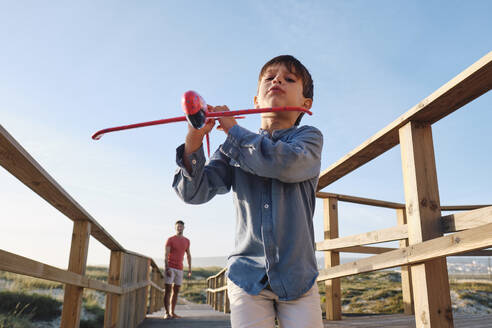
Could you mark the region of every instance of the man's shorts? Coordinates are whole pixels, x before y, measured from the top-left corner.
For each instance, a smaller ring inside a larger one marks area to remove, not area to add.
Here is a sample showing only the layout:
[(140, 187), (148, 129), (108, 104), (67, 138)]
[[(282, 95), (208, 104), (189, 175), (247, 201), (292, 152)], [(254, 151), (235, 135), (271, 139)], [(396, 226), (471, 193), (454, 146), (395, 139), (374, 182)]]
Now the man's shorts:
[(170, 285), (174, 284), (178, 286), (179, 286), (182, 284), (183, 276), (183, 270), (179, 270), (174, 268), (168, 268), (170, 275), (169, 277), (166, 273), (165, 276), (165, 284), (169, 284)]

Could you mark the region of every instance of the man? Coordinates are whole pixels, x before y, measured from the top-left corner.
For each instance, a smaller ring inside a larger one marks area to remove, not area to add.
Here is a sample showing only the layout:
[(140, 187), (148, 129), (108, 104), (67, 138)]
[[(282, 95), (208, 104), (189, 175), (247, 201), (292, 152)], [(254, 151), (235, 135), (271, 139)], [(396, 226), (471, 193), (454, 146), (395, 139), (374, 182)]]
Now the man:
[[(188, 266), (188, 278), (190, 278), (192, 273), (191, 264), (190, 240), (183, 236), (184, 226), (184, 222), (180, 220), (175, 223), (176, 234), (168, 239), (165, 246), (165, 287), (164, 304), (166, 312), (165, 319), (180, 318), (175, 312), (175, 307), (177, 303), (178, 294), (182, 283), (183, 275), (183, 262), (184, 254), (186, 251)], [(171, 302), (171, 310), (170, 307), (170, 300)], [(172, 291), (172, 298), (171, 295), (171, 289)]]

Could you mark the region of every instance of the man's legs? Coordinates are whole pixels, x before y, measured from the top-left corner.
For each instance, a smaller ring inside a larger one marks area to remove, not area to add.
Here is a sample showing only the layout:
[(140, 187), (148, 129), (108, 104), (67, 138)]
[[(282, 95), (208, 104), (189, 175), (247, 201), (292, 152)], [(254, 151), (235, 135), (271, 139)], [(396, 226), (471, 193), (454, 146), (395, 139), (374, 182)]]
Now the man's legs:
[(175, 309), (177, 302), (178, 296), (180, 288), (180, 285), (173, 284), (173, 289), (171, 301), (171, 307), (172, 311), (171, 312), (171, 316), (174, 318), (181, 318), (175, 313)]
[(172, 284), (165, 284), (164, 303), (165, 310), (166, 312), (165, 319), (167, 319), (171, 318), (171, 313), (169, 310), (170, 300)]
[(311, 289), (299, 298), (291, 301), (277, 301), (277, 314), (280, 328), (296, 328), (300, 327), (321, 328), (323, 327), (321, 307), (317, 283), (315, 283)]
[(181, 318), (175, 313), (175, 309), (177, 302), (179, 292), (182, 282), (183, 276), (183, 272), (184, 271), (172, 268), (171, 269), (173, 272), (174, 277), (173, 282), (174, 282), (173, 287), (173, 291), (171, 299), (171, 314), (172, 318)]

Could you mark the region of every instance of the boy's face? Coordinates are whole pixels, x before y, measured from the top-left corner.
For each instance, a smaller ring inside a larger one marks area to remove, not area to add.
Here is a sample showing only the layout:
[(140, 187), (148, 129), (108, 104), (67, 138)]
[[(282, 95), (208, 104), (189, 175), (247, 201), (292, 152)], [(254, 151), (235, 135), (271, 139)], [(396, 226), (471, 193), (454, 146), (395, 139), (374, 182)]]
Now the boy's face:
[[(312, 105), (312, 99), (306, 98), (303, 95), (303, 83), (302, 79), (298, 77), (287, 69), (286, 65), (280, 64), (275, 64), (267, 68), (267, 69), (259, 81), (257, 96), (254, 97), (255, 108), (290, 106), (295, 106), (310, 109)], [(296, 119), (299, 113), (297, 112), (284, 112), (293, 114)], [(273, 113), (265, 113), (267, 116)]]

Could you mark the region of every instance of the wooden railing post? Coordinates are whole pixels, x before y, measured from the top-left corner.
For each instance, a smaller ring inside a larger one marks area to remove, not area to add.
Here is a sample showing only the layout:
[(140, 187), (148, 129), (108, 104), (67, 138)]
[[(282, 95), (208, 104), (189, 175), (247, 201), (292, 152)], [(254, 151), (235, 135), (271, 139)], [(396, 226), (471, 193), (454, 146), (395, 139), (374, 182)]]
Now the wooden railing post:
[[(216, 310), (217, 310), (218, 304), (218, 294), (219, 293), (215, 292), (213, 294), (213, 309)], [(216, 277), (214, 277), (213, 280), (213, 288), (216, 289), (217, 287), (217, 282), (218, 278)]]
[[(220, 310), (222, 312), (226, 311), (225, 310), (226, 294), (224, 289), (220, 294), (221, 295)], [(225, 285), (225, 271), (221, 274), (220, 279), (220, 287), (226, 286)]]
[(206, 301), (209, 306), (211, 303), (211, 295), (210, 291), (208, 291), (211, 287), (211, 279), (209, 278), (207, 278), (207, 292), (206, 293), (207, 301)]
[[(108, 293), (106, 296), (106, 305), (104, 323), (104, 328), (118, 328), (122, 326), (122, 321), (121, 300), (122, 296), (116, 294), (112, 294)], [(124, 253), (120, 251), (111, 251), (110, 263), (108, 277), (108, 283), (114, 285), (121, 286), (122, 276), (122, 269)]]
[[(90, 221), (74, 221), (68, 271), (83, 275), (85, 275), (91, 227)], [(80, 314), (82, 302), (83, 287), (68, 285), (65, 285), (64, 300), (63, 304), (61, 322), (60, 326), (64, 328), (72, 328), (79, 327), (80, 321)]]
[[(330, 279), (325, 281), (326, 315), (326, 320), (341, 320), (341, 289), (340, 278), (335, 279)], [(336, 198), (330, 197), (324, 200), (324, 239), (334, 239), (339, 237), (338, 224), (338, 202)], [(330, 251), (326, 251), (324, 255), (325, 259), (325, 267), (327, 269), (340, 264), (339, 252)]]
[[(431, 125), (424, 123), (410, 122), (399, 129), (399, 135), (401, 148), (402, 166), (405, 195), (409, 242), (412, 245), (438, 237), (442, 235), (440, 224), (441, 211), (433, 145)], [(414, 299), (416, 327), (453, 327), (453, 321), (447, 269), (445, 256), (444, 257), (411, 266), (412, 284)]]
[[(411, 273), (410, 266), (401, 266), (401, 275), (402, 293), (404, 313), (409, 315), (414, 314), (414, 308)], [(397, 217), (397, 224), (402, 225), (407, 224), (406, 214), (404, 209), (396, 209)], [(404, 248), (410, 245), (407, 238), (399, 241), (399, 248)]]
[[(157, 308), (157, 298), (158, 292), (156, 288), (151, 285), (150, 288), (150, 298), (149, 313), (153, 313), (156, 312)], [(152, 282), (156, 283), (157, 285), (158, 281), (157, 276), (160, 274), (153, 269), (155, 268), (152, 268), (151, 278)]]

